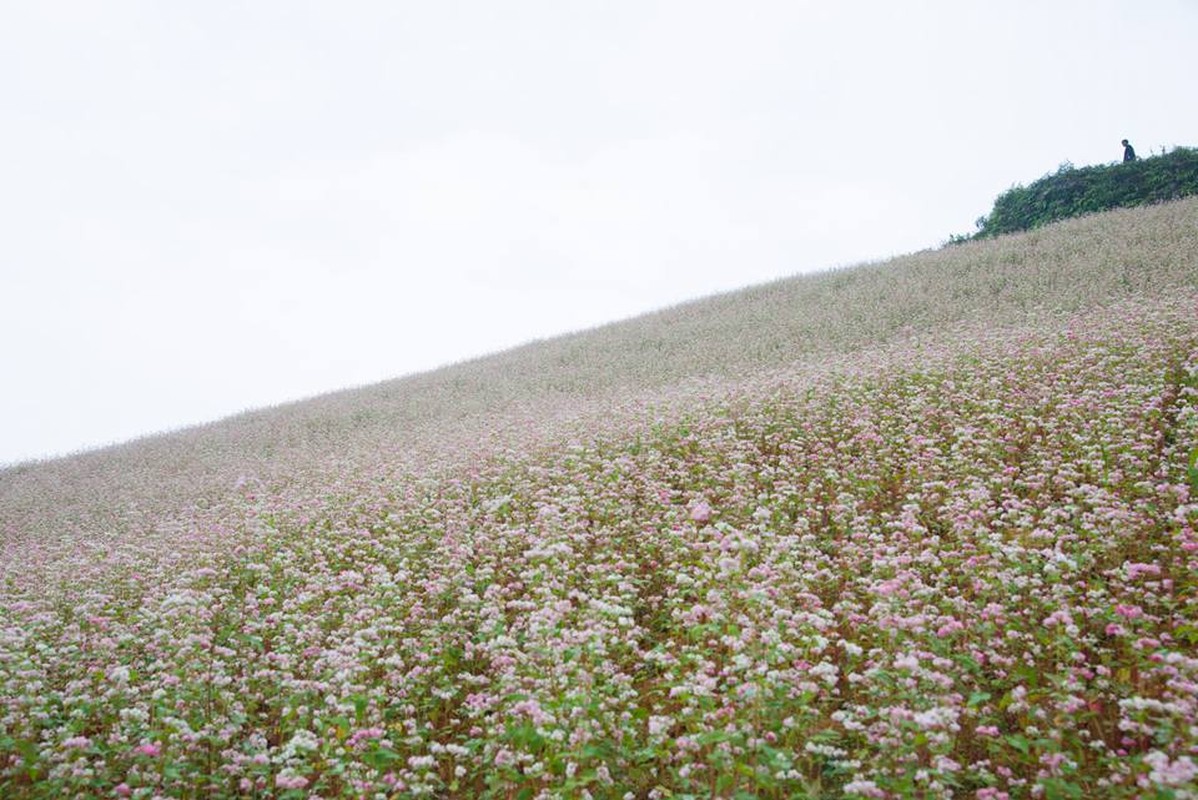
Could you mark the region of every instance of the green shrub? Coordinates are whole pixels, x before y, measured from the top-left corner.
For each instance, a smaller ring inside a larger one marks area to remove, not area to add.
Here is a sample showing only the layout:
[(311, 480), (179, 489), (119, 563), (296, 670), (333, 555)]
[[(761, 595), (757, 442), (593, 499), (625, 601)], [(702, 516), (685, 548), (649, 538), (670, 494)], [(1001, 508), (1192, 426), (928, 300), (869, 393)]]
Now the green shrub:
[(1198, 148), (1177, 148), (1168, 153), (1131, 162), (1078, 168), (1067, 162), (1058, 169), (1027, 186), (1014, 186), (998, 197), (990, 214), (977, 220), (978, 231), (971, 237), (951, 237), (953, 243), (973, 238), (987, 238), (1013, 232), (1032, 229), (1058, 220), (1122, 207), (1143, 205), (1171, 200), (1198, 193)]

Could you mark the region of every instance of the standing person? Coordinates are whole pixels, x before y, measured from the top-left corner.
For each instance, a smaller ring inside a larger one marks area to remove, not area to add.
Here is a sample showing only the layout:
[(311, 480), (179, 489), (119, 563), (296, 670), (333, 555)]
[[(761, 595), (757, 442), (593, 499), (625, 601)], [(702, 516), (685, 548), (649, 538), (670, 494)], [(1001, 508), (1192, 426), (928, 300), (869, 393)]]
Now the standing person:
[(1124, 148), (1124, 152), (1123, 159), (1124, 163), (1132, 162), (1138, 159), (1133, 148), (1127, 139), (1123, 139), (1121, 142)]

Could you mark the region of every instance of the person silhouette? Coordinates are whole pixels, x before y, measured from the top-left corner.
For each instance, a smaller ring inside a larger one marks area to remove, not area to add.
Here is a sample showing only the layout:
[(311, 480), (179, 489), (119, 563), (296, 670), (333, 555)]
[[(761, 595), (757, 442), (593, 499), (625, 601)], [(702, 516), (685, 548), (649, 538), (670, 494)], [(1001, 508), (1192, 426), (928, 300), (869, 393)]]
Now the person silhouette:
[(1124, 163), (1136, 161), (1137, 159), (1134, 149), (1127, 139), (1123, 139), (1121, 142), (1124, 148), (1124, 152), (1123, 159)]

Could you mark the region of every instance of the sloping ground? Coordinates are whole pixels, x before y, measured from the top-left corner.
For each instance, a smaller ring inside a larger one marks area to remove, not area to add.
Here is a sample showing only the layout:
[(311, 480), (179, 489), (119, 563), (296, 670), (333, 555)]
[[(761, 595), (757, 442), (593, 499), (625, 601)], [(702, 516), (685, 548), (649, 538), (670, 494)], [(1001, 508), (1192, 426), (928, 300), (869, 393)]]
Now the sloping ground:
[[(1194, 202), (1083, 220), (1033, 235), (776, 284), (390, 384), (238, 418), (204, 429), (8, 473), (0, 601), (0, 794), (7, 796), (538, 796), (767, 796), (1186, 797), (1198, 773), (1198, 500), (1198, 300)], [(21, 494), (51, 475), (67, 484), (45, 495)]]
[(28, 542), (9, 551), (0, 636), (0, 783), (6, 796), (414, 796), (765, 796), (1188, 797), (1198, 772), (1198, 502), (1198, 294), (1186, 293), (931, 349), (916, 344), (804, 371), (706, 385), (645, 417), (641, 406), (603, 426), (578, 425), (573, 442), (529, 440), (526, 448), (404, 479), (384, 464), (337, 487), (314, 483), (198, 512), (179, 530), (79, 542), (58, 552)]
[(234, 417), (218, 423), (64, 459), (0, 470), (0, 535), (8, 542), (22, 537), (154, 528), (166, 513), (222, 502), (239, 483), (291, 481), (296, 473), (322, 473), (330, 481), (359, 465), (387, 463), (410, 469), (431, 469), (485, 447), (500, 447), (513, 430), (551, 428), (547, 421), (606, 414), (610, 406), (696, 379), (744, 376), (914, 339), (952, 341), (958, 326), (1005, 327), (1036, 324), (1055, 315), (1104, 306), (1127, 298), (1167, 296), (1180, 289), (1198, 289), (1198, 199), (1077, 219), (1028, 233), (907, 256), (887, 262), (795, 278), (707, 299), (584, 333), (541, 342), (428, 373)]

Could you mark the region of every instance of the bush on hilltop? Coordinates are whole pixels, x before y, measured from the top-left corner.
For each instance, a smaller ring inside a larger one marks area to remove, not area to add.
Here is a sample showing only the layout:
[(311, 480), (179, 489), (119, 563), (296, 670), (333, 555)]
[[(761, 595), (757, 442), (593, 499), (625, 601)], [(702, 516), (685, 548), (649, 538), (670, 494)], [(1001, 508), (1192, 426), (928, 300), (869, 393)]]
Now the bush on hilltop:
[(1176, 199), (1198, 193), (1198, 149), (1181, 147), (1161, 155), (1124, 163), (1076, 168), (1066, 161), (1055, 173), (1046, 175), (1028, 186), (1014, 186), (997, 198), (991, 212), (977, 221), (978, 231), (971, 237), (953, 237), (954, 242), (985, 238), (1031, 229), (1063, 219), (1123, 207), (1144, 205)]

